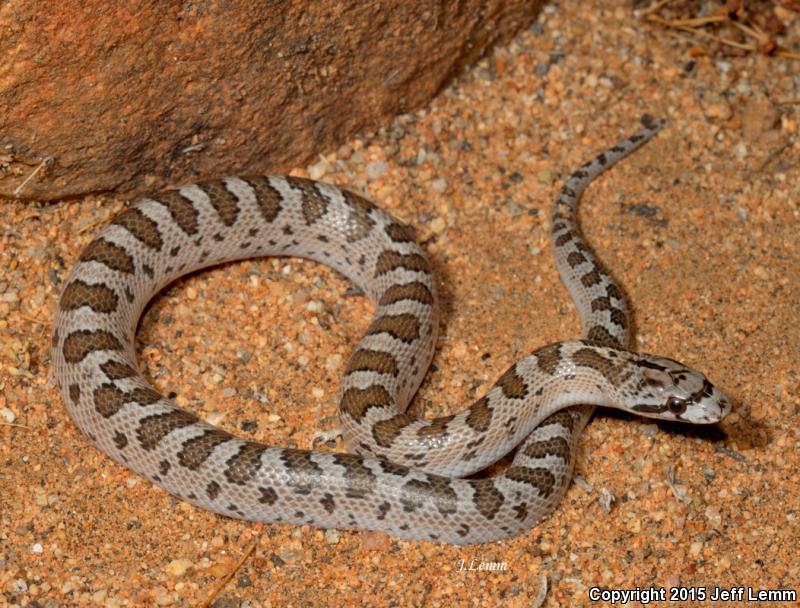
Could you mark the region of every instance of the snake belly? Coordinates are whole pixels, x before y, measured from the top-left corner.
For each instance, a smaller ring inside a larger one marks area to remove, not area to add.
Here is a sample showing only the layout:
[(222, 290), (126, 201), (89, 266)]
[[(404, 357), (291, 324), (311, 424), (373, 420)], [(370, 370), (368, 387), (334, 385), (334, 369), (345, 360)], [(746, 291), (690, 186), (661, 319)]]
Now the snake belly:
[[(584, 340), (560, 342), (542, 348), (513, 364), (483, 396), (459, 414), (422, 421), (405, 412), (433, 357), (438, 323), (436, 284), (427, 258), (414, 239), (413, 230), (364, 198), (329, 184), (296, 177), (272, 176), (234, 177), (191, 185), (145, 197), (112, 220), (82, 252), (65, 284), (55, 318), (52, 345), (53, 371), (69, 414), (83, 433), (104, 453), (178, 497), (221, 514), (257, 521), (341, 528), (381, 530), (398, 537), (460, 544), (484, 542), (512, 536), (526, 530), (556, 507), (571, 480), (577, 440), (595, 405), (612, 406), (650, 416), (694, 422), (714, 422), (730, 410), (726, 398), (701, 375), (675, 362), (628, 351), (630, 321), (622, 292), (584, 243), (575, 221), (575, 206), (585, 186), (601, 172), (648, 140), (662, 125), (656, 121), (573, 172), (553, 204), (552, 245), (559, 270), (582, 319)], [(317, 260), (347, 275), (375, 304), (375, 316), (351, 356), (341, 386), (340, 423), (351, 454), (274, 447), (240, 439), (199, 419), (155, 390), (138, 371), (133, 340), (139, 318), (147, 302), (168, 283), (194, 270), (227, 261), (268, 255), (297, 256)], [(462, 479), (517, 448), (512, 463), (502, 474), (491, 478)]]

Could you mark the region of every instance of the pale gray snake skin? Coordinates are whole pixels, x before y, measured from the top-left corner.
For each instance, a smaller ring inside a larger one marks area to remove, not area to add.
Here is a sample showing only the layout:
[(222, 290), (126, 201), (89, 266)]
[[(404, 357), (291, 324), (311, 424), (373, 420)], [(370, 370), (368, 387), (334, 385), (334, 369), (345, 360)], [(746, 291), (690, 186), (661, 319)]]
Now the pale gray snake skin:
[[(551, 244), (559, 271), (579, 311), (585, 339), (547, 345), (512, 365), (482, 398), (460, 413), (431, 420), (417, 419), (404, 413), (431, 361), (437, 336), (437, 294), (430, 266), (411, 229), (363, 198), (329, 184), (291, 177), (231, 178), (183, 187), (144, 198), (115, 218), (82, 252), (64, 286), (55, 319), (52, 346), (53, 370), (65, 404), (76, 425), (107, 455), (177, 496), (218, 513), (250, 520), (342, 528), (381, 530), (398, 537), (460, 544), (484, 542), (512, 536), (526, 530), (556, 507), (571, 480), (577, 439), (595, 406), (615, 407), (647, 416), (696, 423), (715, 423), (731, 410), (727, 398), (702, 375), (672, 360), (628, 351), (630, 322), (622, 292), (584, 243), (575, 220), (576, 203), (585, 187), (601, 172), (643, 144), (662, 127), (658, 120), (574, 171), (554, 201)], [(169, 282), (196, 269), (226, 261), (268, 255), (300, 256), (320, 261), (345, 274), (376, 303), (375, 317), (352, 355), (342, 382), (340, 420), (351, 454), (271, 447), (237, 438), (198, 419), (153, 389), (138, 371), (134, 348), (135, 328), (146, 303)], [(502, 474), (490, 478), (464, 479), (517, 447), (512, 463)]]

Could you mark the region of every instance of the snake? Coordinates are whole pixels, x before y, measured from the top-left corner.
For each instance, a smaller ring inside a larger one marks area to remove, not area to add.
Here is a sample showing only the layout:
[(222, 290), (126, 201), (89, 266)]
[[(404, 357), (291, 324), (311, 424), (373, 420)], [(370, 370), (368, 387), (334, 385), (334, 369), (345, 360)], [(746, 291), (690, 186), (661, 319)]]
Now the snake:
[[(327, 183), (294, 176), (250, 176), (208, 180), (143, 197), (112, 219), (80, 253), (62, 289), (52, 328), (52, 370), (68, 414), (81, 432), (106, 455), (179, 498), (222, 515), (254, 521), (332, 528), (382, 531), (394, 537), (460, 545), (494, 541), (523, 533), (556, 508), (572, 478), (578, 438), (596, 406), (611, 407), (652, 418), (699, 424), (717, 423), (731, 410), (729, 399), (701, 373), (671, 359), (630, 351), (631, 316), (622, 291), (585, 242), (576, 219), (577, 203), (587, 185), (606, 169), (641, 146), (661, 129), (663, 120), (650, 120), (639, 130), (571, 173), (552, 204), (551, 244), (557, 268), (577, 308), (582, 324), (582, 338), (548, 344), (512, 364), (482, 396), (460, 413), (424, 420), (406, 411), (432, 361), (438, 333), (438, 294), (431, 264), (415, 238), (415, 230), (360, 195)], [(204, 267), (257, 256), (295, 256), (319, 261), (348, 277), (374, 304), (374, 316), (347, 362), (340, 389), (339, 423), (348, 451), (309, 450), (266, 445), (237, 437), (208, 423), (156, 390), (138, 370), (134, 340), (139, 317), (152, 297), (177, 278)], [(513, 451), (505, 469), (493, 475), (477, 474)]]

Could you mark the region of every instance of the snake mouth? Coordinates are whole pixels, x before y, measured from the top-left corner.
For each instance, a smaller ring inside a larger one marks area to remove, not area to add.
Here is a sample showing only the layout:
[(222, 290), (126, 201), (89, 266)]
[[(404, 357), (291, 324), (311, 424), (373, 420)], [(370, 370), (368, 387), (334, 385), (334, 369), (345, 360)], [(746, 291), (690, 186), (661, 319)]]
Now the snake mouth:
[(637, 404), (630, 407), (635, 411), (644, 414), (659, 414), (667, 411), (667, 405), (641, 404)]

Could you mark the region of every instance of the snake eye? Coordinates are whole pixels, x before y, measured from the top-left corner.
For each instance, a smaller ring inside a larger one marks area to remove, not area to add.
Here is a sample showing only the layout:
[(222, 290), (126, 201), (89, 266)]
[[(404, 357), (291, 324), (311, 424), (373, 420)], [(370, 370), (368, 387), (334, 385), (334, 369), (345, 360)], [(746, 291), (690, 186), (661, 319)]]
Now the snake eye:
[(687, 405), (686, 400), (676, 397), (670, 397), (667, 403), (667, 408), (671, 413), (676, 414), (681, 414), (685, 412)]

